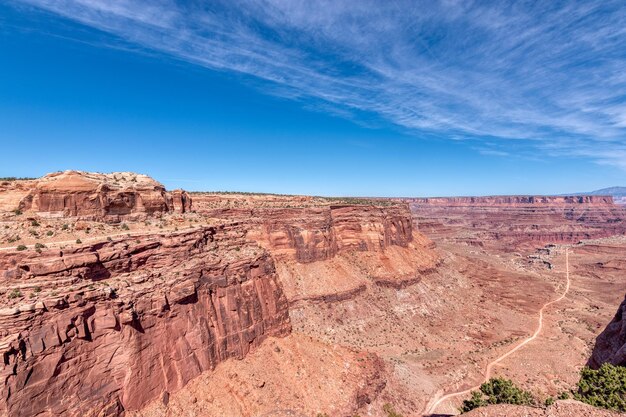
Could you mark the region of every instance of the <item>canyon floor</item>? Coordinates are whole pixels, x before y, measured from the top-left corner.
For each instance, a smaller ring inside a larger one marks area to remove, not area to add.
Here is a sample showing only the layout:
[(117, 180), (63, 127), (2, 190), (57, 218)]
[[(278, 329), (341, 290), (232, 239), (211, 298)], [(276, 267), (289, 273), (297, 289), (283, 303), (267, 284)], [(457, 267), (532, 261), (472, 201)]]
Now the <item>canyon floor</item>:
[[(7, 415), (126, 415), (134, 417), (223, 416), (386, 416), (390, 407), (405, 416), (454, 415), (465, 396), (446, 396), (481, 384), (488, 364), (505, 355), (491, 370), (491, 376), (505, 376), (533, 393), (539, 402), (574, 387), (599, 335), (612, 318), (626, 291), (625, 209), (607, 200), (574, 199), (438, 200), (329, 199), (321, 197), (168, 192), (156, 181), (126, 173), (104, 176), (71, 171), (30, 183), (5, 183), (0, 188), (0, 286), (4, 299), (0, 314), (0, 346), (5, 356), (2, 373), (7, 389), (0, 409)], [(550, 409), (522, 411), (485, 408), (470, 415), (597, 415), (575, 403), (559, 403)], [(543, 306), (543, 327), (533, 340), (516, 349), (536, 331)]]

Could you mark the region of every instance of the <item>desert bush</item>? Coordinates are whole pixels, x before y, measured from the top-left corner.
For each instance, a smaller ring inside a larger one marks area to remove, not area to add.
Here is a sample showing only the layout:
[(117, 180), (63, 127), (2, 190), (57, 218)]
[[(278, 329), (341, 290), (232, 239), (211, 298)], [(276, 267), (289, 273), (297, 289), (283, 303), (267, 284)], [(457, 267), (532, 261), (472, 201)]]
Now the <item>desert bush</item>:
[(40, 223), (36, 220), (32, 220), (31, 222), (31, 226), (36, 227), (40, 226)]
[(27, 249), (28, 248), (24, 245), (20, 245), (15, 248), (19, 251), (23, 251)]
[(47, 237), (48, 236), (51, 236), (55, 233), (51, 230), (50, 230), (46, 232)]
[(43, 244), (38, 242), (35, 244), (35, 248), (38, 249), (46, 248), (47, 247)]
[(582, 402), (598, 407), (614, 410), (621, 412), (626, 412), (626, 367), (616, 366), (605, 362), (598, 370), (594, 370), (588, 367), (584, 367), (581, 371), (581, 377), (578, 383), (578, 391), (574, 394), (574, 398)]
[(387, 403), (383, 406), (383, 410), (387, 415), (387, 417), (403, 417), (402, 414), (399, 413), (395, 411), (395, 409), (391, 404)]
[(493, 378), (482, 384), (479, 391), (472, 391), (470, 400), (465, 400), (460, 410), (463, 413), (479, 407), (494, 404), (534, 405), (534, 400), (530, 392), (521, 389), (515, 386), (511, 380), (500, 378)]
[(129, 230), (129, 226), (125, 223), (122, 223), (121, 228), (123, 230)]
[(81, 239), (77, 239), (76, 242), (77, 244), (81, 244), (82, 243)]
[(14, 289), (8, 294), (8, 298), (11, 299), (18, 298), (22, 296), (21, 291), (18, 289)]

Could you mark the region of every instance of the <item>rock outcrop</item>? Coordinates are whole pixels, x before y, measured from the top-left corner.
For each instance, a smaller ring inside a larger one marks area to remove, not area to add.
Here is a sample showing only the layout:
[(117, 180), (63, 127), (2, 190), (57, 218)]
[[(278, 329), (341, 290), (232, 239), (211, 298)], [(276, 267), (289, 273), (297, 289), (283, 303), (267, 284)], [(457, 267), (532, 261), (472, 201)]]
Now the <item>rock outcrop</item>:
[(165, 235), (134, 236), (65, 250), (46, 249), (41, 254), (9, 251), (0, 253), (0, 274), (2, 290), (10, 299), (0, 311), (0, 350), (3, 354), (0, 414), (15, 416), (53, 415), (60, 416), (117, 416), (128, 410), (137, 410), (149, 402), (180, 389), (190, 380), (228, 358), (242, 358), (269, 336), (284, 336), (290, 332), (287, 301), (278, 282), (273, 261), (265, 251), (245, 238), (245, 228), (236, 225), (208, 227)]
[[(32, 212), (44, 217), (74, 217), (102, 221), (117, 221), (145, 216), (157, 215), (173, 212), (183, 213), (191, 210), (191, 198), (186, 192), (179, 190), (168, 193), (161, 184), (146, 175), (127, 173), (98, 174), (75, 171), (66, 171), (47, 175), (37, 180), (31, 181), (21, 187), (29, 186), (28, 193), (23, 196), (15, 208), (25, 212)], [(0, 199), (10, 199), (11, 193), (0, 193)]]
[(591, 367), (597, 369), (604, 363), (610, 363), (614, 365), (626, 366), (626, 298), (619, 307), (615, 316), (602, 333), (598, 337), (588, 364)]
[(262, 219), (260, 233), (256, 238), (278, 258), (290, 258), (300, 263), (308, 263), (330, 259), (342, 252), (355, 251), (382, 251), (391, 246), (407, 247), (413, 240), (413, 227), (410, 213), (405, 204), (391, 207), (361, 206), (334, 206), (306, 209), (293, 209), (269, 210), (258, 214)]
[[(290, 301), (322, 301), (345, 300), (363, 291), (368, 284), (399, 288), (419, 282), (422, 276), (431, 272), (438, 264), (440, 257), (432, 241), (416, 231), (408, 204), (401, 202), (379, 206), (368, 204), (336, 205), (333, 200), (322, 200), (313, 205), (300, 208), (262, 208), (264, 201), (257, 201), (258, 209), (229, 208), (209, 209), (199, 208), (198, 212), (206, 217), (245, 222), (249, 231), (249, 237), (269, 251), (276, 262), (281, 282)], [(205, 197), (215, 200), (213, 195), (205, 196), (194, 196), (200, 207), (206, 207)]]

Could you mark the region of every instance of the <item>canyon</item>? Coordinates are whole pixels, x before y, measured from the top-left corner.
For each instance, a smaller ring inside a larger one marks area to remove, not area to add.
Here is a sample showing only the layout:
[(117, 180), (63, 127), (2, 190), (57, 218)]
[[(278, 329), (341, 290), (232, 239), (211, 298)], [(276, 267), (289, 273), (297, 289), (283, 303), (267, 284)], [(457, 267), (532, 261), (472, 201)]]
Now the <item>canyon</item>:
[(499, 197), (465, 197), (409, 199), (411, 208), (417, 219), (420, 230), (437, 237), (452, 239), (472, 245), (495, 245), (495, 249), (504, 248), (510, 249), (521, 248), (529, 249), (551, 243), (575, 243), (581, 240), (613, 236), (626, 233), (626, 206), (615, 204), (611, 196), (571, 196), (567, 197), (533, 196), (501, 196)]
[[(251, 194), (170, 192), (150, 177), (129, 173), (101, 174), (68, 171), (26, 181), (7, 181), (0, 184), (0, 348), (3, 354), (0, 415), (15, 416), (317, 416), (385, 416), (389, 406), (406, 416), (421, 416), (435, 398), (477, 385), (486, 365), (534, 333), (541, 307), (563, 293), (568, 249), (571, 287), (563, 301), (545, 308), (543, 328), (534, 340), (497, 364), (492, 373), (512, 379), (541, 398), (553, 396), (576, 385), (579, 369), (587, 363), (623, 362), (625, 334), (621, 311), (614, 315), (625, 294), (626, 209), (607, 196), (538, 197), (527, 196), (400, 199), (363, 199)], [(535, 415), (596, 415), (579, 403), (561, 402)], [(455, 414), (462, 398), (452, 398), (439, 404), (436, 413)], [(476, 410), (468, 415), (503, 415), (499, 406)], [(505, 415), (536, 413), (512, 407)]]

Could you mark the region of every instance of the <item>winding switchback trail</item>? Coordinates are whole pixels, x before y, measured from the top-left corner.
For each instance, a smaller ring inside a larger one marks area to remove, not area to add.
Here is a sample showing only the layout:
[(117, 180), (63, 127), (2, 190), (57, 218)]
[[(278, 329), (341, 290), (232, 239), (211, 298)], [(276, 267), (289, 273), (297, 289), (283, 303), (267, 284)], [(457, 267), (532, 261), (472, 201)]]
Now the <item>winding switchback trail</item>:
[(511, 349), (491, 362), (486, 366), (483, 379), (480, 384), (465, 390), (442, 395), (439, 391), (426, 407), (426, 410), (423, 414), (428, 416), (434, 414), (440, 404), (447, 400), (458, 396), (462, 396), (468, 394), (472, 391), (479, 389), (481, 384), (489, 380), (491, 376), (494, 366), (534, 340), (538, 336), (542, 330), (543, 326), (544, 310), (551, 305), (561, 301), (565, 298), (569, 291), (570, 287), (569, 262), (569, 248), (566, 248), (565, 254), (566, 260), (566, 284), (564, 292), (557, 298), (544, 304), (539, 311), (538, 326), (533, 334), (519, 343)]

